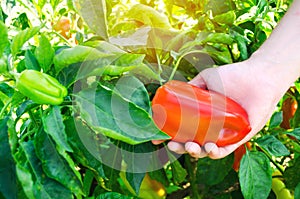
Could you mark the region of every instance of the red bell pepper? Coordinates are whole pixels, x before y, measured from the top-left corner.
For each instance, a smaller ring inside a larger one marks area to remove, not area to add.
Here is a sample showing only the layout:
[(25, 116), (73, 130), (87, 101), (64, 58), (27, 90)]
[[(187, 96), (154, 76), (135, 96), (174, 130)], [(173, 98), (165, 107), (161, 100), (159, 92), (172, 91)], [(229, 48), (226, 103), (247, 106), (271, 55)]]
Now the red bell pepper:
[(212, 142), (217, 144), (217, 146), (226, 146), (237, 142), (244, 138), (251, 129), (246, 111), (237, 103), (231, 99), (221, 94), (203, 89), (187, 83), (175, 80), (173, 80), (168, 82), (159, 88), (158, 89), (152, 101), (153, 120), (160, 129), (172, 137), (172, 140), (184, 143), (189, 141), (193, 141), (201, 145), (207, 142)]

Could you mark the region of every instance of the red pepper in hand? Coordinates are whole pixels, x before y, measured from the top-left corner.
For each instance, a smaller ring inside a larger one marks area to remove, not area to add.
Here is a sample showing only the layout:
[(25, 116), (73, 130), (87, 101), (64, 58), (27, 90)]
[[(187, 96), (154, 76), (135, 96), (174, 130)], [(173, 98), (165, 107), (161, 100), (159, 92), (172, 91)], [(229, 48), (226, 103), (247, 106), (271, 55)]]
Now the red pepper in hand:
[(192, 141), (202, 145), (209, 141), (217, 144), (217, 146), (226, 146), (237, 142), (244, 138), (251, 129), (248, 120), (247, 112), (237, 103), (231, 99), (221, 94), (203, 89), (187, 83), (175, 80), (173, 80), (168, 82), (159, 88), (158, 89), (152, 101), (153, 119), (157, 126), (163, 131), (172, 137), (173, 142), (174, 141), (185, 143), (185, 142)]

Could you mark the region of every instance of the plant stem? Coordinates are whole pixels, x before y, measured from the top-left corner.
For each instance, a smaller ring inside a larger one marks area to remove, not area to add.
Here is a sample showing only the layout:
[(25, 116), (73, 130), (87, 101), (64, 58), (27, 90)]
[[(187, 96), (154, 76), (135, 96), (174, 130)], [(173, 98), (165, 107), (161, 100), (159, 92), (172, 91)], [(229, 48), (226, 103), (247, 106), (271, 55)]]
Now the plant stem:
[(0, 119), (4, 118), (3, 117), (3, 113), (4, 115), (5, 111), (8, 107), (12, 100), (11, 101), (11, 97), (5, 104), (1, 110), (0, 115)]
[(193, 199), (200, 199), (202, 198), (198, 191), (198, 188), (196, 180), (197, 162), (196, 160), (189, 155), (185, 155), (185, 164), (186, 164), (189, 177), (190, 181)]
[(203, 51), (199, 50), (193, 50), (195, 51), (191, 51), (184, 54), (179, 57), (175, 65), (169, 78), (169, 81), (173, 79), (176, 72), (178, 68), (181, 61), (186, 55), (196, 53), (203, 53)]

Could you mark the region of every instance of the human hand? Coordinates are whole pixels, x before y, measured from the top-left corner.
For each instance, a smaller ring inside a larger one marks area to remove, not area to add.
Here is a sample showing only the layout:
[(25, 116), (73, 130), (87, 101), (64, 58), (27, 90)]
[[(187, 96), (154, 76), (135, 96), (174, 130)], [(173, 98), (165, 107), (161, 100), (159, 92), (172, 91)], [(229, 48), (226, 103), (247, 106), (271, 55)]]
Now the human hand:
[[(247, 111), (250, 124), (252, 128), (251, 132), (242, 140), (240, 142), (222, 147), (218, 147), (215, 143), (207, 143), (200, 147), (197, 143), (189, 142), (182, 144), (177, 142), (171, 141), (168, 144), (169, 149), (177, 153), (188, 153), (195, 158), (199, 158), (207, 156), (214, 159), (222, 158), (228, 155), (241, 145), (248, 141), (260, 130), (261, 130), (267, 121), (271, 116), (275, 108), (277, 103), (283, 95), (285, 90), (278, 87), (274, 81), (274, 75), (266, 75), (266, 71), (262, 70), (266, 67), (263, 62), (255, 61), (249, 59), (249, 60), (243, 62), (221, 66), (217, 68), (213, 68), (207, 69), (201, 72), (192, 80), (189, 83), (199, 87), (220, 93), (232, 99), (238, 103)], [(153, 141), (154, 144), (158, 144), (161, 141)]]

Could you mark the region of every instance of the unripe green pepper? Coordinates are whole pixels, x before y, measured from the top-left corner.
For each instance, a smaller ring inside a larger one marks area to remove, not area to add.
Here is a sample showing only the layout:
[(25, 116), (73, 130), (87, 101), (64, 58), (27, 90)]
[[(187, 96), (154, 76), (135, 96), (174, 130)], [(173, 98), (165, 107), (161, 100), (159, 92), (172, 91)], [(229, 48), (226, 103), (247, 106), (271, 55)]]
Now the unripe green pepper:
[(17, 79), (16, 83), (16, 87), (22, 94), (26, 96), (32, 100), (36, 103), (41, 104), (45, 104), (58, 105), (62, 103), (65, 96), (67, 96), (67, 89), (62, 85), (58, 82), (58, 80), (51, 76), (47, 74), (38, 71), (32, 70), (25, 70), (21, 72), (21, 74), (15, 79)]

